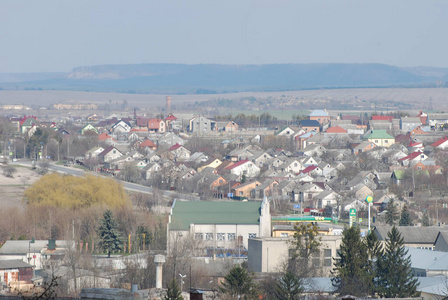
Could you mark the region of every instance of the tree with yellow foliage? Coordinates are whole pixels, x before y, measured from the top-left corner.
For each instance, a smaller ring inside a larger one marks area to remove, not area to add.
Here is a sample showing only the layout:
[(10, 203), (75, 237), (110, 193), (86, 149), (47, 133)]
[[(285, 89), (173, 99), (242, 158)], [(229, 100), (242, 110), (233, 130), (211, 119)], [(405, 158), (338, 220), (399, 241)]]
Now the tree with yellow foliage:
[(129, 205), (129, 200), (121, 184), (112, 179), (88, 175), (84, 177), (66, 176), (68, 175), (50, 174), (44, 176), (25, 191), (25, 199), (30, 205), (49, 206), (77, 209), (90, 207), (95, 205), (106, 206), (115, 208)]

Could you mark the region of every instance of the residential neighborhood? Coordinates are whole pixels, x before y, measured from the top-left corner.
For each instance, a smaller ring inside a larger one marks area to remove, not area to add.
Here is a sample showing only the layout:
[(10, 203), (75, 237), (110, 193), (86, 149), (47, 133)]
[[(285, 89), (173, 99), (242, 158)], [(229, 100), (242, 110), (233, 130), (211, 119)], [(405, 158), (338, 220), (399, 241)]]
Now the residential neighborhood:
[[(38, 165), (63, 165), (68, 168), (80, 168), (91, 173), (129, 182), (148, 189), (151, 214), (160, 217), (167, 233), (165, 245), (148, 252), (152, 255), (163, 255), (171, 261), (188, 254), (195, 257), (198, 268), (207, 260), (214, 271), (207, 271), (211, 276), (224, 277), (224, 261), (246, 261), (249, 271), (259, 274), (279, 272), (290, 252), (291, 244), (299, 224), (314, 224), (319, 230), (321, 251), (313, 259), (315, 281), (326, 282), (326, 287), (309, 293), (334, 293), (330, 280), (342, 241), (344, 228), (356, 224), (364, 237), (369, 233), (369, 225), (379, 241), (385, 241), (390, 230), (387, 215), (392, 206), (400, 214), (407, 209), (413, 226), (400, 226), (399, 230), (411, 255), (422, 256), (420, 251), (447, 252), (445, 234), (448, 230), (447, 189), (448, 138), (440, 114), (419, 112), (414, 115), (371, 115), (367, 120), (319, 108), (310, 112), (300, 121), (279, 122), (264, 130), (240, 125), (230, 118), (225, 122), (201, 115), (189, 115), (181, 112), (154, 116), (139, 116), (136, 111), (128, 115), (89, 115), (60, 121), (44, 120), (34, 115), (4, 117), (2, 122), (11, 129), (8, 144), (4, 142), (2, 148), (7, 148), (4, 163), (33, 161)], [(26, 241), (16, 245), (14, 240), (4, 240), (0, 252), (1, 279), (9, 290), (43, 283), (52, 273), (48, 271), (49, 246), (53, 257), (66, 255), (75, 249), (86, 249), (94, 254), (97, 242), (70, 241), (69, 236), (60, 233), (26, 250)], [(434, 277), (433, 283), (425, 279), (424, 299), (432, 299), (440, 294), (426, 287), (440, 285), (440, 275), (448, 274), (448, 268), (436, 269), (429, 262), (426, 266), (411, 256), (411, 267), (416, 277)], [(79, 270), (85, 280), (77, 285), (66, 272), (68, 290), (81, 292), (80, 285), (91, 289), (91, 270)], [(114, 285), (114, 276), (103, 271), (96, 286), (105, 288)], [(118, 257), (107, 262), (125, 271), (123, 258)], [(130, 244), (127, 251), (133, 255), (144, 253), (142, 244), (132, 250)], [(186, 201), (184, 195), (190, 195), (197, 201)], [(38, 258), (39, 264), (28, 260), (30, 256)], [(31, 270), (40, 275), (27, 276)], [(370, 206), (366, 201), (370, 196), (373, 200)], [(129, 232), (129, 240), (135, 233)], [(203, 287), (213, 289), (204, 283)]]

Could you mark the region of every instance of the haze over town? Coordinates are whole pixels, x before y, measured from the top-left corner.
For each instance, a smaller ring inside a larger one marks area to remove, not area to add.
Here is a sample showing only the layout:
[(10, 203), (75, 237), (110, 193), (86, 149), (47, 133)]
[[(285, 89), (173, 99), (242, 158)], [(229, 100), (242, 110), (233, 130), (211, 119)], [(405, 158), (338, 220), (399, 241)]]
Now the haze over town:
[(448, 9), (447, 1), (268, 1), (102, 1), (5, 1), (0, 1), (0, 229), (0, 296), (77, 299), (314, 299), (391, 298), (442, 299), (448, 295), (448, 201), (448, 67), (446, 34)]

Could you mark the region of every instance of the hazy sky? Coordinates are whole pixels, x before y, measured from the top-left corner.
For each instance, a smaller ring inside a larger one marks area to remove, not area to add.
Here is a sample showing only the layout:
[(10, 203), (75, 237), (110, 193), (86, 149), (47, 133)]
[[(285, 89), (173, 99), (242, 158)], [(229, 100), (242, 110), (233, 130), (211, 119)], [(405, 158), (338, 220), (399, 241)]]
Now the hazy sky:
[(383, 63), (401, 66), (431, 66), (448, 67), (448, 1), (422, 0), (306, 0), (273, 0), (233, 1), (203, 0), (156, 1), (146, 0), (57, 0), (53, 1), (19, 0), (0, 0), (0, 72), (21, 72), (70, 71), (73, 67), (104, 64), (149, 63), (209, 63), (234, 64), (299, 63), (333, 62), (356, 63)]

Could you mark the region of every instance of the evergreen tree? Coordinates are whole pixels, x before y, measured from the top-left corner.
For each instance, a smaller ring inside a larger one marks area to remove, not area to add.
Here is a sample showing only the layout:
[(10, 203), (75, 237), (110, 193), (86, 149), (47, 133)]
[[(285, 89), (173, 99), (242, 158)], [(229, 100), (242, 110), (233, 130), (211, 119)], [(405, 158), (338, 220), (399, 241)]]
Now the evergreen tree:
[(331, 279), (333, 286), (335, 286), (339, 295), (344, 295), (348, 294), (356, 296), (365, 296), (370, 294), (373, 289), (373, 278), (371, 268), (368, 257), (368, 253), (366, 243), (361, 238), (359, 227), (353, 226), (353, 227), (344, 229), (342, 241), (339, 253), (340, 259), (335, 263), (335, 267), (332, 272), (335, 277)]
[(378, 293), (381, 297), (390, 298), (401, 298), (414, 297), (418, 296), (419, 292), (417, 292), (418, 282), (416, 278), (413, 278), (411, 267), (411, 261), (408, 255), (408, 250), (404, 250), (404, 240), (397, 228), (394, 226), (388, 234), (388, 238), (384, 252), (377, 260), (377, 275)]
[(257, 288), (252, 275), (245, 269), (239, 266), (234, 266), (224, 278), (225, 279), (220, 288), (221, 292), (227, 294), (234, 299), (257, 299)]
[(98, 234), (101, 240), (99, 246), (103, 251), (107, 252), (109, 258), (112, 251), (120, 251), (122, 248), (122, 242), (118, 231), (116, 222), (114, 218), (111, 210), (106, 210), (103, 215), (103, 219), (100, 222), (100, 226), (98, 230)]
[(294, 226), (295, 231), (293, 236), (292, 245), (294, 252), (289, 264), (288, 270), (292, 272), (296, 275), (300, 277), (306, 277), (313, 276), (312, 272), (316, 269), (311, 269), (310, 259), (313, 254), (316, 254), (320, 252), (321, 239), (318, 235), (318, 229), (317, 225), (309, 223), (305, 224), (301, 223), (301, 224)]
[(399, 226), (413, 226), (410, 214), (406, 205), (404, 205), (402, 210), (401, 215), (399, 222)]
[(422, 225), (425, 226), (429, 226), (431, 225), (428, 212), (426, 210), (423, 214), (422, 219)]
[(167, 293), (164, 298), (164, 300), (181, 300), (185, 299), (181, 296), (181, 292), (175, 279), (173, 279), (167, 287)]
[(391, 198), (387, 205), (386, 209), (387, 211), (385, 217), (385, 222), (389, 225), (394, 225), (395, 221), (398, 220), (398, 213), (395, 205), (394, 204), (394, 200), (392, 199)]
[(274, 298), (280, 300), (297, 300), (301, 298), (301, 294), (303, 291), (302, 283), (300, 279), (291, 271), (287, 271), (282, 277), (277, 280), (274, 293)]

